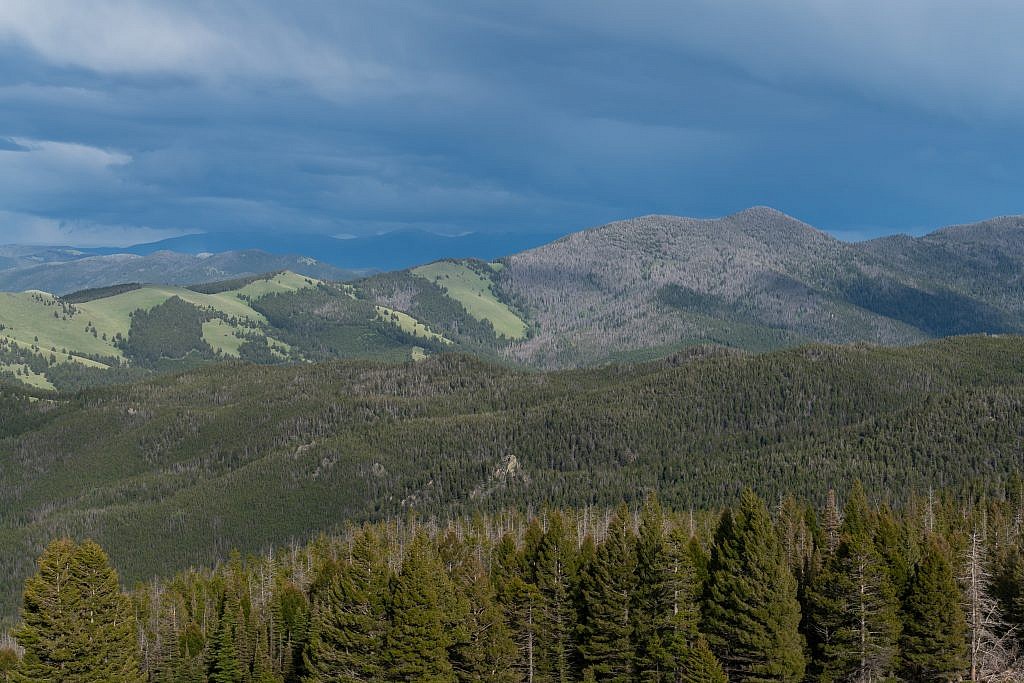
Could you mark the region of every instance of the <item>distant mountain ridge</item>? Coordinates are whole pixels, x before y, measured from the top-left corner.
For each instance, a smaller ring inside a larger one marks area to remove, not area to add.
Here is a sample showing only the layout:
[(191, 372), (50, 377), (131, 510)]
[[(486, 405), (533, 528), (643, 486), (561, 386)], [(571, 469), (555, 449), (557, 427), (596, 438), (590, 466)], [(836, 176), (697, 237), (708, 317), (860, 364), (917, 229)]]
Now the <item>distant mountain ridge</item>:
[(754, 207), (723, 218), (696, 219), (667, 216), (645, 216), (575, 233), (553, 243), (505, 258), (500, 283), (504, 295), (517, 302), (536, 325), (536, 335), (511, 345), (508, 354), (518, 361), (545, 368), (622, 358), (643, 350), (666, 350), (693, 343), (716, 343), (756, 350), (814, 341), (841, 343), (857, 341), (902, 345), (936, 337), (972, 333), (1018, 333), (1024, 330), (1024, 217), (1003, 217), (975, 224), (945, 228), (920, 238), (900, 236), (848, 244), (770, 207)]
[[(167, 251), (157, 251), (144, 255), (124, 253), (91, 256), (82, 250), (64, 248), (20, 249), (5, 248), (0, 253), (0, 290), (17, 292), (34, 289), (60, 295), (83, 289), (103, 287), (130, 282), (181, 285), (216, 281), (287, 270), (318, 279), (340, 281), (359, 276), (361, 272), (342, 269), (305, 256), (279, 255), (257, 250), (233, 251), (197, 255)], [(8, 254), (6, 268), (3, 259)]]
[(109, 248), (86, 250), (96, 254), (125, 253), (147, 255), (160, 251), (172, 251), (189, 254), (212, 253), (243, 249), (254, 249), (278, 255), (304, 255), (343, 269), (384, 271), (403, 269), (442, 259), (472, 258), (490, 260), (545, 244), (562, 236), (564, 232), (470, 233), (450, 236), (419, 230), (400, 230), (374, 235), (341, 238), (317, 234), (272, 234), (257, 232), (217, 232), (193, 234), (117, 249)]
[[(770, 207), (754, 207), (722, 218), (698, 219), (653, 214), (574, 233), (547, 244), (493, 260), (447, 258), (410, 269), (358, 275), (307, 257), (279, 256), (259, 251), (191, 255), (164, 251), (84, 257), (81, 250), (50, 249), (39, 254), (20, 248), (0, 250), (0, 256), (24, 264), (26, 259), (53, 260), (0, 272), (16, 290), (37, 289), (61, 292), (133, 282), (171, 284), (232, 280), (263, 271), (291, 271), (319, 281), (349, 279), (346, 286), (304, 288), (250, 301), (260, 317), (254, 329), (297, 350), (268, 355), (250, 345), (244, 359), (270, 363), (345, 357), (419, 358), (439, 351), (464, 350), (485, 357), (543, 369), (642, 360), (666, 356), (688, 346), (717, 345), (755, 352), (815, 342), (908, 345), (935, 338), (971, 334), (1024, 334), (1024, 217), (1006, 217), (941, 229), (922, 237), (894, 236), (857, 243), (846, 243)], [(53, 310), (15, 311), (24, 298), (8, 297), (11, 311), (0, 305), (0, 338), (16, 332), (20, 345), (5, 362), (24, 378), (44, 374), (56, 384), (66, 364), (54, 348), (89, 357), (95, 325), (73, 330), (75, 346), (63, 342), (66, 331), (46, 332)], [(213, 352), (159, 348), (159, 339), (149, 339), (154, 368), (186, 363), (198, 354), (207, 360), (218, 360), (214, 322), (204, 319)], [(244, 281), (193, 289), (212, 293), (244, 287)], [(162, 291), (160, 300), (141, 295), (139, 307), (147, 310), (170, 296)], [(127, 335), (131, 327), (123, 321), (107, 331)], [(208, 315), (173, 308), (160, 315)], [(232, 340), (256, 333), (245, 329), (232, 332)], [(218, 245), (194, 242), (191, 249)]]

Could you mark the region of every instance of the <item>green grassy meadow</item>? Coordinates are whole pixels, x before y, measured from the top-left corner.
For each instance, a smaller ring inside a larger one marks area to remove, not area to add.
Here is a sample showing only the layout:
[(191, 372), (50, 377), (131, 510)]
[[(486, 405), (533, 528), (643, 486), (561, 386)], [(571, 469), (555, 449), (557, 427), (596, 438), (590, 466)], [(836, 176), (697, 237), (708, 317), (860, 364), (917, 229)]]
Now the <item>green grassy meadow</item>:
[[(464, 262), (440, 261), (413, 269), (412, 273), (445, 289), (448, 295), (463, 305), (469, 314), (478, 320), (486, 320), (490, 322), (497, 335), (513, 340), (525, 338), (528, 328), (525, 322), (507, 305), (498, 299), (494, 292), (492, 280), (477, 269)], [(493, 264), (486, 264), (485, 267), (498, 272)]]
[[(364, 301), (352, 285), (335, 285), (286, 271), (266, 276), (223, 283), (222, 287), (144, 286), (128, 290), (90, 291), (69, 297), (74, 303), (45, 292), (0, 293), (0, 376), (28, 386), (49, 390), (96, 383), (96, 371), (133, 366), (141, 362), (137, 344), (126, 343), (141, 333), (134, 315), (140, 310), (159, 319), (145, 321), (150, 326), (145, 366), (157, 371), (188, 367), (219, 358), (271, 363), (356, 355), (414, 358), (425, 352), (423, 347), (443, 348), (453, 342), (407, 313)], [(178, 316), (183, 309), (200, 318), (186, 331), (185, 322), (157, 312), (177, 301)], [(163, 343), (184, 334), (194, 335), (191, 352), (167, 352)], [(61, 374), (66, 379), (61, 386), (54, 386), (53, 374)], [(152, 325), (160, 326), (154, 336)]]

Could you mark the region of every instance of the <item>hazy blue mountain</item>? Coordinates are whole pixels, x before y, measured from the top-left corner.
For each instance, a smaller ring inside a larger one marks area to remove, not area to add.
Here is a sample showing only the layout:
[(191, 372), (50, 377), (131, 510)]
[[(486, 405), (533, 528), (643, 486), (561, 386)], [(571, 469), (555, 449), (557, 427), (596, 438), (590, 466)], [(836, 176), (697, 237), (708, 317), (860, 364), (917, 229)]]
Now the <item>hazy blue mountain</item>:
[(90, 251), (97, 254), (125, 253), (147, 255), (159, 251), (170, 251), (193, 254), (255, 249), (274, 254), (303, 255), (340, 268), (383, 271), (402, 269), (445, 258), (471, 258), (490, 260), (545, 244), (562, 236), (564, 232), (477, 233), (449, 236), (418, 230), (408, 230), (344, 239), (326, 235), (308, 234), (241, 232), (216, 232), (188, 235), (119, 249), (95, 249)]
[[(0, 290), (17, 292), (34, 289), (60, 295), (83, 289), (104, 287), (124, 283), (146, 283), (180, 285), (210, 282), (285, 270), (324, 280), (346, 280), (361, 274), (303, 256), (280, 255), (257, 250), (229, 251), (199, 255), (162, 250), (143, 255), (120, 253), (105, 255), (91, 255), (80, 250), (57, 248), (44, 248), (37, 252), (26, 249), (0, 251)], [(4, 256), (5, 252), (18, 255)]]

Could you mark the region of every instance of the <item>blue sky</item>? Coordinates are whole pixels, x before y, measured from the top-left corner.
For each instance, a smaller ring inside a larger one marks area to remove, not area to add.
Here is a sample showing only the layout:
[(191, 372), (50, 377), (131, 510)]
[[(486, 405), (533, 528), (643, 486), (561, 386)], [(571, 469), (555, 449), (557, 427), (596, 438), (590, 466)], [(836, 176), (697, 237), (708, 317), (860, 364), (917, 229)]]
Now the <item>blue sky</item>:
[(412, 227), (438, 231), (569, 231), (650, 212), (714, 217), (760, 203), (774, 206), (848, 240), (895, 232), (914, 233), (1002, 214), (1024, 213), (1024, 2), (988, 0), (810, 0), (488, 1), (160, 2), (5, 0), (0, 6), (0, 242), (126, 244), (195, 231), (232, 229), (360, 234)]

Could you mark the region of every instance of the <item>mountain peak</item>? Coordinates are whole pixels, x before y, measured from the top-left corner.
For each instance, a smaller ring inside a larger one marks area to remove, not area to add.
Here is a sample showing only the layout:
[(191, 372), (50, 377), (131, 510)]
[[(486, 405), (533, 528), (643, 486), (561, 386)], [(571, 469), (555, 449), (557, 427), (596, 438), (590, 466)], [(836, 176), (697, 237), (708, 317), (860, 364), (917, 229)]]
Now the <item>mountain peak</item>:
[(781, 219), (802, 222), (797, 219), (773, 207), (765, 205), (755, 205), (726, 216), (724, 218), (768, 218), (777, 220)]

